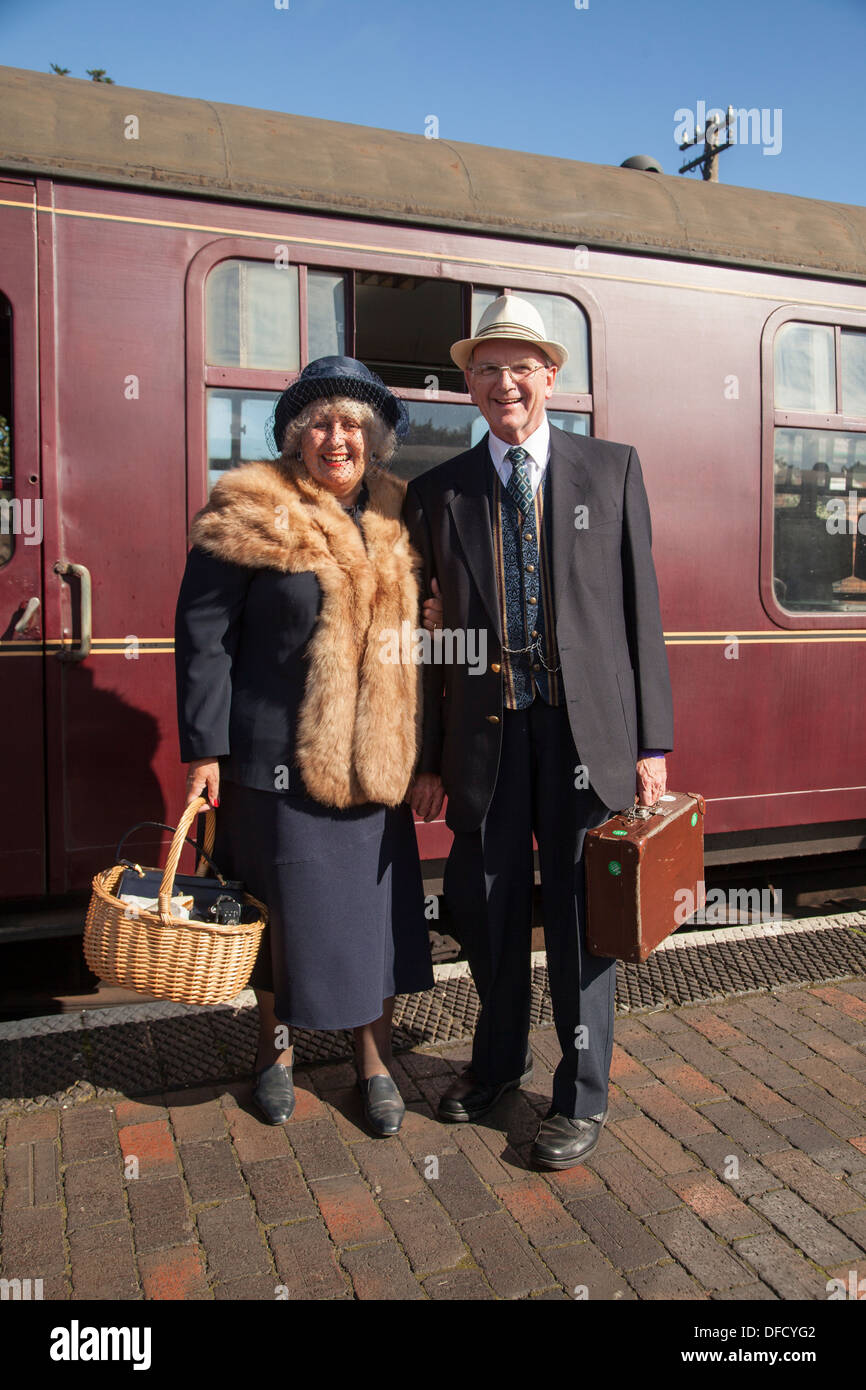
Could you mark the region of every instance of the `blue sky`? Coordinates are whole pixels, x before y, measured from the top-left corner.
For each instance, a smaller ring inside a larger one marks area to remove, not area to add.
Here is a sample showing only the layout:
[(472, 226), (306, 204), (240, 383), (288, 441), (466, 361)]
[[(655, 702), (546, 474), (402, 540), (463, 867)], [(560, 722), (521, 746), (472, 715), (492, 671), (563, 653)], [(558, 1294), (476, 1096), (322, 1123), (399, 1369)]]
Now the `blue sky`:
[(679, 111), (732, 106), (766, 111), (763, 143), (741, 143), (720, 157), (722, 182), (852, 203), (866, 203), (866, 162), (862, 154), (863, 59), (866, 52), (866, 0), (728, 0), (716, 5), (675, 0), (578, 0), (496, 0), (216, 0), (0, 0), (0, 63), (45, 71), (53, 60), (83, 77), (87, 67), (103, 67), (123, 85), (418, 133), (436, 116), (440, 137), (616, 165), (633, 153), (651, 153), (671, 175), (685, 162), (673, 139)]

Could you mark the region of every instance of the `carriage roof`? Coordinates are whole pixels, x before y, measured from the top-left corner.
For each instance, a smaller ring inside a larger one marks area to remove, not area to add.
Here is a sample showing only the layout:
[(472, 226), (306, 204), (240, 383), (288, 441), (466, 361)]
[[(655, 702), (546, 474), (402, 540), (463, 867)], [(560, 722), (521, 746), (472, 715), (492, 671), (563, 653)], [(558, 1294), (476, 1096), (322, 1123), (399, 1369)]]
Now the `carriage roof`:
[[(238, 202), (564, 244), (782, 270), (860, 281), (866, 280), (866, 209), (722, 184), (513, 151), (163, 94), (0, 66), (0, 171), (231, 200)], [(125, 138), (128, 116), (138, 117), (138, 139)]]

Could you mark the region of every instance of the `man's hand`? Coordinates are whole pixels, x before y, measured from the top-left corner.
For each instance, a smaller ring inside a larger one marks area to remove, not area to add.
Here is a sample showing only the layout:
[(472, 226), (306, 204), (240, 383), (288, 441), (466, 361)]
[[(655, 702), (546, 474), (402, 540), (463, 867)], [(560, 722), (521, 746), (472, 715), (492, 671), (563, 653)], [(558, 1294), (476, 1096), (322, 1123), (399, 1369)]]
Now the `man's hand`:
[(423, 773), (416, 778), (410, 787), (407, 798), (414, 813), (426, 822), (436, 819), (441, 811), (444, 800), (444, 791), (439, 774)]
[(432, 632), (443, 627), (443, 607), (439, 585), (434, 575), (431, 580), (431, 585), (433, 597), (425, 600), (422, 606), (423, 625), (426, 630)]
[(639, 761), (636, 768), (637, 778), (638, 801), (641, 806), (652, 806), (666, 791), (666, 762), (664, 756), (644, 758)]
[(186, 805), (201, 795), (205, 795), (211, 806), (217, 807), (219, 803), (219, 791), (220, 769), (218, 760), (210, 759), (199, 759), (188, 764), (187, 777), (186, 781), (187, 793)]

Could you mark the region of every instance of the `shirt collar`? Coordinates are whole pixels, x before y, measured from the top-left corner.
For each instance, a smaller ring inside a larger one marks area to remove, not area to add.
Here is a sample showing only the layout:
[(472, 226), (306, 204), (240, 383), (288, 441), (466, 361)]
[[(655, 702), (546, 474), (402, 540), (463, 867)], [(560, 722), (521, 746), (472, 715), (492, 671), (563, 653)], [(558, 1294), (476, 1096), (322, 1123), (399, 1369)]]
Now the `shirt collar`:
[[(550, 447), (550, 426), (546, 413), (538, 429), (525, 440), (520, 447), (526, 450), (536, 468), (543, 471), (549, 459)], [(505, 461), (505, 456), (511, 445), (501, 440), (490, 431), (488, 439), (489, 450), (493, 462), (499, 472), (510, 470), (510, 461)]]

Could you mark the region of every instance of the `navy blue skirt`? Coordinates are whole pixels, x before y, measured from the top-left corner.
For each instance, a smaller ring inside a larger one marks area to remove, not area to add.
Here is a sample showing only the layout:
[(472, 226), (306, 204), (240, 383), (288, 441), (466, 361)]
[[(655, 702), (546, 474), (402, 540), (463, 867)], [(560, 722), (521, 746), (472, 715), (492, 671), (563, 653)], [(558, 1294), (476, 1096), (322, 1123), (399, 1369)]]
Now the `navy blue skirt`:
[(373, 804), (338, 811), (304, 796), (252, 788), (222, 779), (213, 859), (226, 876), (242, 880), (247, 890), (266, 904), (270, 918), (249, 985), (275, 993), (275, 1016), (285, 1024), (320, 1030), (350, 1029), (381, 1017), (384, 998), (431, 988), (433, 978), (420, 863), (411, 811), (405, 804), (393, 809)]

